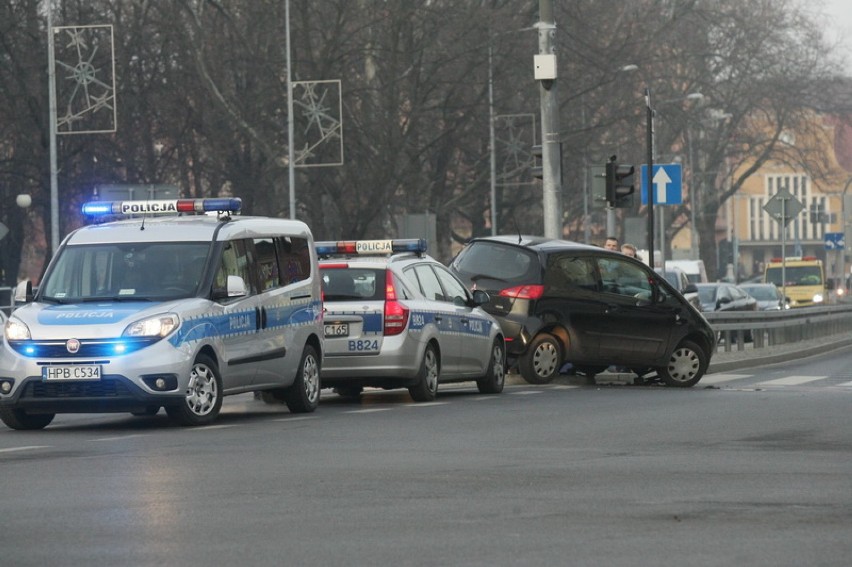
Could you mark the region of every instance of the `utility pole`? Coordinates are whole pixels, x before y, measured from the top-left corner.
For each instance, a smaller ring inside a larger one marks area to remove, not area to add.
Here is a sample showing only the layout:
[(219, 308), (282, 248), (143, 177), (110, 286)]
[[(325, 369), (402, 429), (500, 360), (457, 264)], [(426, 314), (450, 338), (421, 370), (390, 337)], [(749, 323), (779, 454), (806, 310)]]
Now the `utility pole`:
[[(654, 112), (651, 102), (651, 94), (650, 87), (646, 87), (645, 92), (645, 97), (647, 116), (646, 124), (647, 136), (646, 142), (647, 146), (647, 168), (646, 175), (647, 197), (647, 241), (649, 262), (649, 266), (653, 269), (655, 265), (654, 260), (654, 214), (653, 210), (654, 196), (653, 175), (654, 155), (654, 126), (653, 122)], [(665, 269), (664, 264), (661, 268)]]
[(534, 57), (535, 77), (539, 84), (542, 133), (542, 171), (544, 236), (550, 238), (562, 238), (562, 220), (563, 216), (562, 189), (561, 143), (559, 137), (559, 121), (556, 83), (557, 75), (557, 63), (555, 51), (556, 24), (553, 15), (552, 0), (539, 0), (539, 20), (537, 24), (539, 44), (539, 54)]

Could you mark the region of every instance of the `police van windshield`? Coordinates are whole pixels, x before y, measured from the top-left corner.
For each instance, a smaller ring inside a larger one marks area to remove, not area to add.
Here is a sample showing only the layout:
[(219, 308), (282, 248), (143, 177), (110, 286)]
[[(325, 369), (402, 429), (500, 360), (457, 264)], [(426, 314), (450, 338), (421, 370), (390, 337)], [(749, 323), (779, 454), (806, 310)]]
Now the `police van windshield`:
[(179, 243), (158, 242), (154, 243), (112, 243), (91, 245), (69, 246), (63, 249), (55, 264), (40, 286), (41, 301), (68, 303), (83, 301), (115, 300), (138, 301), (161, 301), (195, 296), (199, 288), (211, 242), (183, 242)]

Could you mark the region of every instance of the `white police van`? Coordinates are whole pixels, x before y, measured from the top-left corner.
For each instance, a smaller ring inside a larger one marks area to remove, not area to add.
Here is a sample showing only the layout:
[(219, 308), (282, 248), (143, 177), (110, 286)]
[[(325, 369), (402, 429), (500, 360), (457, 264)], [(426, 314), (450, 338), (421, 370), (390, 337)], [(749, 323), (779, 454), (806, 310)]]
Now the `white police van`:
[[(307, 225), (299, 221), (237, 215), (241, 200), (229, 198), (86, 203), (83, 213), (113, 220), (80, 228), (66, 237), (47, 269), (35, 293), (29, 281), (19, 284), (15, 300), (21, 304), (7, 320), (0, 356), (0, 420), (13, 429), (38, 429), (46, 427), (57, 413), (127, 412), (137, 415), (153, 415), (163, 407), (172, 420), (183, 425), (204, 425), (216, 419), (225, 395), (259, 391), (286, 404), (292, 412), (312, 412), (319, 403), (323, 336), (320, 280), (312, 235)], [(129, 215), (133, 218), (114, 220), (117, 215)]]

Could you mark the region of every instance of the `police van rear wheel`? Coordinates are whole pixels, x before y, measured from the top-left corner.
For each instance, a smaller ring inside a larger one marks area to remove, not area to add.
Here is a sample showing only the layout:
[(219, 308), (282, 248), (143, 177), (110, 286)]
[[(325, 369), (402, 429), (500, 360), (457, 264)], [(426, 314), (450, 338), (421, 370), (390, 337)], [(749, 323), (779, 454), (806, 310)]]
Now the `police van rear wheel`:
[(433, 401), (436, 397), (438, 386), (440, 371), (440, 363), (438, 355), (433, 344), (428, 344), (425, 350), (417, 380), (415, 384), (408, 388), (410, 395), (415, 402), (428, 402)]
[(487, 394), (495, 394), (503, 391), (505, 382), (505, 356), (503, 343), (500, 338), (495, 338), (492, 348), (489, 366), (485, 376), (477, 381), (477, 386), (480, 393)]
[(286, 389), (284, 395), (284, 400), (289, 410), (294, 413), (307, 413), (312, 412), (318, 407), (321, 387), (320, 378), (320, 363), (315, 349), (310, 345), (306, 345), (303, 351), (296, 378), (292, 386)]
[(14, 408), (0, 407), (0, 418), (8, 427), (18, 430), (31, 430), (42, 429), (51, 423), (56, 414), (28, 414), (25, 410)]
[(209, 424), (219, 415), (223, 400), (222, 382), (215, 362), (208, 356), (199, 354), (191, 370), (191, 374), (184, 402), (178, 405), (166, 407), (167, 415), (176, 423), (187, 426), (196, 426)]

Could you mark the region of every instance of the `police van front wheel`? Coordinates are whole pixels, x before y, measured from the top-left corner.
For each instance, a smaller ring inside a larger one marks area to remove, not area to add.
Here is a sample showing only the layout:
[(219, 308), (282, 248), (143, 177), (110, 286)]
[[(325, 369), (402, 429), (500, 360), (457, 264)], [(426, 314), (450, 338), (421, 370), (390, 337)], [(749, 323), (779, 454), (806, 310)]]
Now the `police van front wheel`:
[(0, 407), (0, 419), (10, 428), (18, 430), (31, 430), (42, 429), (51, 423), (56, 414), (28, 414), (25, 410), (14, 408)]
[(209, 424), (219, 415), (223, 400), (222, 382), (216, 363), (209, 357), (203, 354), (199, 354), (192, 367), (191, 374), (184, 402), (178, 405), (165, 407), (169, 418), (180, 425), (189, 426), (196, 426)]

